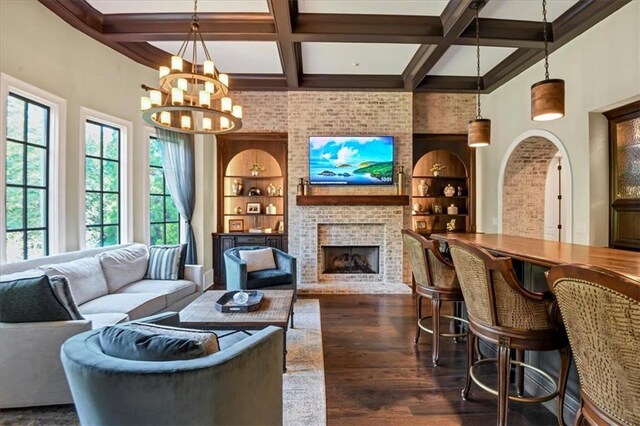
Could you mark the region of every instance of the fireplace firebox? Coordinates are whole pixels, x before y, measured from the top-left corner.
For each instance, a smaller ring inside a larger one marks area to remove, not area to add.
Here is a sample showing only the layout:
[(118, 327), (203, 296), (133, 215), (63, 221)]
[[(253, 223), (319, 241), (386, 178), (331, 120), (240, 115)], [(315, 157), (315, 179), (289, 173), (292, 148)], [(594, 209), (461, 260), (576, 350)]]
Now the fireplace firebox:
[(379, 274), (379, 246), (321, 246), (323, 254), (324, 261), (323, 270), (324, 274)]

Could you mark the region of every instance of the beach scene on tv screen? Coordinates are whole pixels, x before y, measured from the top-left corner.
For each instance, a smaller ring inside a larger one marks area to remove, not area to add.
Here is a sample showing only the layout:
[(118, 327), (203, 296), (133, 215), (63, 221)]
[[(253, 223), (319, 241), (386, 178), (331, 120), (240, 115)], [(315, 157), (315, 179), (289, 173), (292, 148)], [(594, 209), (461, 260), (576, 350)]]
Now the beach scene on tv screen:
[(393, 137), (386, 136), (346, 137), (314, 137), (309, 138), (310, 180), (311, 184), (348, 185), (384, 185), (393, 183)]

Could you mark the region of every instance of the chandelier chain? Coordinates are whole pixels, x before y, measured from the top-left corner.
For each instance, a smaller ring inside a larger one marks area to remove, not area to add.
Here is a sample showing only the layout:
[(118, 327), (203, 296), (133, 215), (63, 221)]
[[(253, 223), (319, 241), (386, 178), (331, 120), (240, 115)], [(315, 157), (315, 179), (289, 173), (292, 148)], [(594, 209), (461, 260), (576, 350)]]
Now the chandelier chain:
[(195, 0), (194, 3), (194, 12), (192, 16), (192, 21), (197, 22), (199, 19), (197, 15), (197, 0)]
[(545, 68), (545, 79), (548, 80), (549, 78), (549, 74), (548, 51), (548, 42), (547, 23), (547, 19), (546, 0), (542, 0), (543, 14), (543, 36), (544, 40)]
[(480, 65), (480, 47), (479, 34), (480, 36), (479, 27), (479, 6), (476, 10), (476, 14), (475, 18), (476, 22), (476, 48), (477, 70), (477, 91), (476, 95), (477, 111), (477, 119), (482, 119), (481, 113), (481, 109), (480, 92), (481, 88)]

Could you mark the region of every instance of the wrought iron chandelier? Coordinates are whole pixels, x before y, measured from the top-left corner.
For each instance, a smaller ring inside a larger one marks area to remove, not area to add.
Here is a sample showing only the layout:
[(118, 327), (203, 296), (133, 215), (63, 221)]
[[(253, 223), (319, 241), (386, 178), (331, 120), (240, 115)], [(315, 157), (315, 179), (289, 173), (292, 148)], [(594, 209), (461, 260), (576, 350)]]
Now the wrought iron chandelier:
[[(229, 78), (227, 74), (220, 73), (212, 60), (200, 31), (197, 13), (197, 0), (195, 0), (190, 30), (176, 55), (172, 56), (170, 66), (160, 66), (159, 71), (159, 88), (150, 87), (143, 84), (142, 88), (148, 92), (148, 96), (141, 97), (141, 107), (143, 119), (150, 125), (181, 133), (196, 134), (221, 134), (234, 132), (242, 128), (242, 106), (234, 104), (228, 95), (229, 87)], [(185, 65), (190, 66), (184, 59), (190, 44), (192, 48), (190, 70), (184, 70)], [(198, 44), (202, 47), (205, 57), (201, 66), (198, 65)]]
[(565, 115), (565, 82), (561, 79), (549, 79), (548, 46), (547, 19), (546, 0), (542, 0), (543, 20), (544, 53), (545, 79), (536, 83), (531, 86), (531, 119), (535, 121), (549, 121), (561, 118)]
[(479, 29), (479, 12), (486, 3), (484, 0), (478, 0), (473, 2), (470, 6), (476, 13), (475, 17), (476, 25), (476, 57), (477, 61), (476, 96), (476, 118), (472, 120), (468, 123), (468, 145), (471, 147), (482, 147), (490, 145), (491, 124), (491, 120), (482, 117), (481, 112), (481, 104), (480, 95), (481, 87), (480, 64), (480, 52)]

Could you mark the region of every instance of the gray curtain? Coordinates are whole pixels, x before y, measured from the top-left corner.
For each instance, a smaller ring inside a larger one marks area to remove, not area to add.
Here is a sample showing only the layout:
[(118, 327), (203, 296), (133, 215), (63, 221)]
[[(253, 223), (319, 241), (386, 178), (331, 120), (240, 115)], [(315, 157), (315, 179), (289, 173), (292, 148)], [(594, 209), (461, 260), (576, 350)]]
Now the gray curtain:
[(195, 180), (194, 157), (194, 144), (192, 136), (163, 129), (157, 127), (157, 135), (163, 146), (163, 167), (166, 184), (172, 199), (181, 215), (186, 220), (186, 236), (185, 240), (187, 245), (186, 264), (197, 264), (197, 256), (195, 238), (191, 222), (195, 206)]

